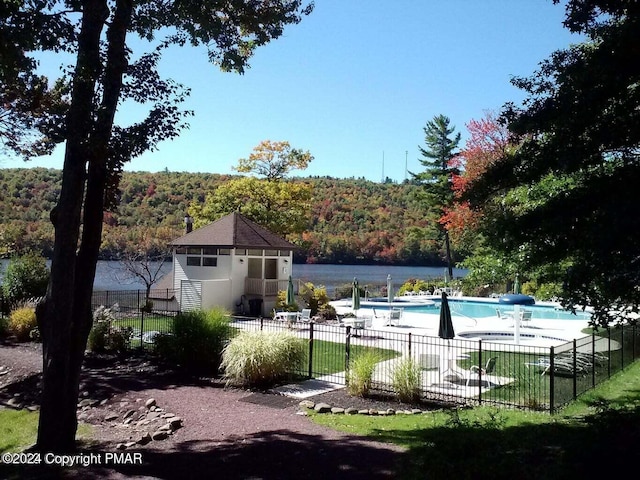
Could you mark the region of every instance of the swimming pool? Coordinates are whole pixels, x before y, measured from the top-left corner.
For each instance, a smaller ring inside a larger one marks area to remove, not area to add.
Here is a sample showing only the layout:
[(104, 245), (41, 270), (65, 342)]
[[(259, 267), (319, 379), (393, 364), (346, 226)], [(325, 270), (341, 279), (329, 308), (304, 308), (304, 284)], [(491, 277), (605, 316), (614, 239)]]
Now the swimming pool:
[[(514, 308), (512, 305), (508, 305), (500, 304), (494, 301), (488, 301), (457, 299), (449, 299), (448, 301), (452, 315), (456, 315), (478, 319), (492, 317), (496, 317), (496, 310), (503, 312), (513, 312)], [(588, 320), (592, 317), (589, 312), (578, 311), (574, 314), (569, 311), (559, 309), (553, 306), (547, 305), (528, 305), (524, 306), (520, 306), (521, 310), (532, 311), (532, 320), (538, 319), (551, 320)], [(418, 313), (433, 313), (433, 308), (417, 306), (413, 307), (406, 307), (407, 311)], [(433, 298), (438, 310), (442, 301)]]

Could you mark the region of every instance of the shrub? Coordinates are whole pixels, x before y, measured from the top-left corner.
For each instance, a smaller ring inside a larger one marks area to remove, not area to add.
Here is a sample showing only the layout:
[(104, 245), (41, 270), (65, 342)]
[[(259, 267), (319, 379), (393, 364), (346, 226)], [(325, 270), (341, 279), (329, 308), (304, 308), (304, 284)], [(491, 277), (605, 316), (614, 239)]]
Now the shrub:
[(347, 390), (351, 395), (363, 397), (367, 396), (372, 386), (372, 378), (377, 364), (380, 360), (380, 356), (376, 352), (368, 350), (358, 355), (350, 362), (347, 374)]
[(155, 339), (156, 353), (167, 360), (184, 368), (195, 374), (214, 374), (218, 371), (224, 346), (230, 337), (233, 331), (229, 324), (228, 312), (220, 307), (207, 311), (198, 310), (180, 313), (175, 317), (171, 334), (158, 335)]
[(89, 334), (87, 345), (88, 350), (94, 352), (101, 353), (106, 351), (107, 341), (107, 336), (109, 332), (110, 326), (108, 322), (96, 322), (93, 326)]
[(30, 332), (35, 328), (37, 328), (37, 322), (35, 309), (31, 307), (20, 307), (10, 313), (8, 327), (9, 332), (16, 336), (17, 341), (28, 341), (30, 338)]
[(279, 290), (277, 294), (276, 302), (274, 307), (279, 310), (286, 311), (294, 312), (299, 311), (300, 308), (297, 302), (295, 302), (292, 304), (286, 304), (286, 290)]
[(411, 357), (405, 357), (398, 362), (391, 373), (391, 381), (393, 388), (401, 402), (411, 403), (420, 399), (422, 387), (422, 371), (418, 363)]
[(305, 341), (291, 332), (250, 332), (246, 331), (241, 333), (230, 342), (224, 350), (222, 358), (222, 366), (227, 383), (240, 386), (266, 388), (293, 376), (296, 371), (302, 368), (306, 351)]
[(49, 278), (49, 272), (46, 266), (46, 262), (45, 258), (34, 253), (28, 253), (23, 256), (12, 258), (5, 273), (2, 288), (2, 293), (6, 304), (8, 304), (9, 308), (14, 307), (20, 302), (33, 298), (45, 296)]
[(110, 351), (121, 353), (128, 349), (133, 330), (129, 327), (121, 328), (114, 328), (112, 324), (116, 319), (116, 314), (119, 309), (118, 304), (114, 304), (112, 307), (108, 308), (102, 305), (96, 308), (93, 313), (93, 325), (88, 337), (87, 348), (91, 351), (99, 353)]

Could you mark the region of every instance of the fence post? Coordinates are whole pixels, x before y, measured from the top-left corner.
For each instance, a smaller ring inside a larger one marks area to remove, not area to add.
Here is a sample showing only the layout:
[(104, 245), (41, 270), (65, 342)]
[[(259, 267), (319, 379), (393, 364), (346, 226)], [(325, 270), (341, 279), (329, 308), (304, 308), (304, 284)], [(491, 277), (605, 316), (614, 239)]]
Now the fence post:
[(577, 346), (576, 339), (573, 339), (573, 356), (572, 360), (573, 376), (573, 399), (574, 401), (577, 397)]
[(313, 379), (313, 360), (314, 328), (314, 322), (309, 322), (309, 352), (308, 373), (308, 377)]
[(260, 322), (260, 331), (263, 331), (264, 323), (264, 319), (262, 316), (259, 318)]
[(621, 355), (621, 369), (624, 370), (625, 366), (625, 351), (624, 344), (625, 346), (624, 339), (624, 335), (625, 327), (624, 324), (620, 330), (620, 335)]
[(142, 351), (144, 348), (143, 336), (144, 332), (144, 313), (145, 315), (144, 309), (139, 309), (141, 314), (141, 318), (140, 337), (140, 347)]
[(553, 414), (554, 412), (555, 388), (555, 379), (554, 352), (554, 348), (552, 345), (550, 348), (550, 380), (549, 389), (550, 413)]
[(412, 354), (412, 335), (410, 331), (408, 334), (408, 357), (411, 358)]
[(592, 356), (591, 360), (592, 366), (592, 387), (596, 387), (596, 368), (595, 341), (595, 337), (592, 332)]
[(611, 358), (612, 354), (611, 349), (611, 331), (609, 326), (607, 326), (607, 330), (608, 348), (608, 358), (609, 356), (608, 365), (608, 378), (612, 377), (611, 376)]
[(345, 350), (345, 384), (348, 384), (348, 373), (350, 361), (350, 348), (351, 330), (352, 326), (348, 326), (346, 327)]
[(478, 341), (478, 365), (479, 369), (478, 374), (478, 399), (479, 405), (482, 405), (482, 390), (483, 370), (484, 366), (482, 351), (483, 353), (482, 346), (482, 340), (481, 337)]

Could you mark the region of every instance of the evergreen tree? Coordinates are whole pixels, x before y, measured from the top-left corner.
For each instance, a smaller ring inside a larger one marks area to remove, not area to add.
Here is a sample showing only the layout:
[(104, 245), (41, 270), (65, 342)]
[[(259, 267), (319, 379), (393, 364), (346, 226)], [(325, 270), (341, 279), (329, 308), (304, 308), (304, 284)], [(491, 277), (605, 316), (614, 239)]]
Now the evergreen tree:
[(441, 114), (436, 116), (426, 124), (423, 130), (425, 134), (425, 147), (419, 147), (419, 151), (422, 156), (420, 160), (421, 165), (425, 167), (424, 171), (416, 174), (412, 173), (413, 179), (423, 186), (423, 196), (427, 210), (427, 215), (432, 224), (436, 225), (439, 236), (444, 242), (446, 251), (446, 260), (449, 279), (453, 277), (453, 269), (449, 236), (444, 224), (441, 220), (447, 209), (453, 206), (454, 200), (454, 193), (452, 187), (452, 176), (459, 173), (457, 168), (450, 161), (455, 157), (457, 148), (461, 137), (460, 133), (455, 133), (455, 127), (450, 125), (450, 119), (446, 116)]

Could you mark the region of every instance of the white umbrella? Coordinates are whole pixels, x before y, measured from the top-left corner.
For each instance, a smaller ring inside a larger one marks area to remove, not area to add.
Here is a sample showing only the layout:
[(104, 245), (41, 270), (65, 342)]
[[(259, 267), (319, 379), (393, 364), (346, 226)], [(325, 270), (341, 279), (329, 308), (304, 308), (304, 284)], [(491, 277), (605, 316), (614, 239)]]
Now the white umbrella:
[(394, 297), (392, 281), (392, 280), (390, 273), (387, 277), (387, 295), (388, 303), (392, 303), (394, 301)]

